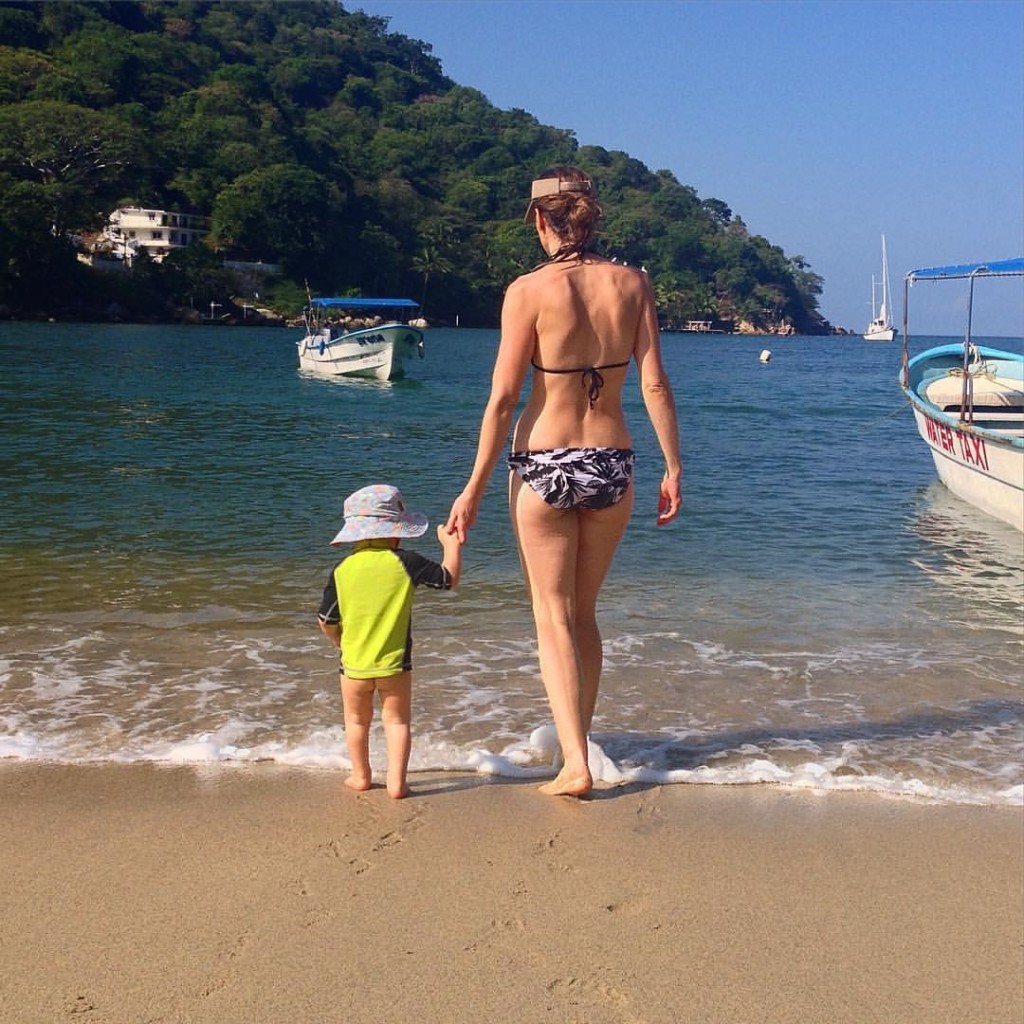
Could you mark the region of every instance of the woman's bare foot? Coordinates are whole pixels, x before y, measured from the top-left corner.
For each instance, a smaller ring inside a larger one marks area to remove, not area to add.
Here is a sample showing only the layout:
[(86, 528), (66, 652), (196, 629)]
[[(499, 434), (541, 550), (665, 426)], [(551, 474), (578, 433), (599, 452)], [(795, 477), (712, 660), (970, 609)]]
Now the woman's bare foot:
[(356, 791), (365, 791), (371, 789), (371, 777), (367, 776), (357, 775), (353, 773), (344, 781), (344, 785), (349, 788)]
[(539, 791), (547, 795), (583, 796), (592, 789), (593, 783), (590, 771), (585, 766), (582, 770), (570, 771), (564, 767), (553, 780), (540, 786)]
[(409, 787), (404, 780), (394, 785), (390, 780), (387, 784), (387, 791), (390, 798), (395, 799), (402, 799), (407, 797), (410, 793)]

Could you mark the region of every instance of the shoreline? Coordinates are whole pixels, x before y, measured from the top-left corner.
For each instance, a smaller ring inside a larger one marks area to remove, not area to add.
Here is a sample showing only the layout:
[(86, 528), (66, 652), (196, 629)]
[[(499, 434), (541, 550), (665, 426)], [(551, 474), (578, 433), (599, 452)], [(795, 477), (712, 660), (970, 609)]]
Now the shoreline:
[(380, 787), (359, 795), (342, 787), (343, 772), (273, 766), (76, 765), (0, 763), (0, 801), (6, 826), (2, 850), (4, 927), (0, 1019), (13, 1024), (48, 1024), (74, 1013), (90, 1024), (326, 1024), (333, 1021), (544, 1022), (600, 1024), (876, 1022), (880, 1024), (1018, 1024), (1024, 1004), (1020, 966), (1024, 923), (1024, 817), (1020, 808), (920, 804), (865, 794), (813, 794), (771, 787), (631, 786), (598, 789), (585, 801), (543, 797), (528, 783), (457, 773), (411, 775), (412, 797), (392, 802)]

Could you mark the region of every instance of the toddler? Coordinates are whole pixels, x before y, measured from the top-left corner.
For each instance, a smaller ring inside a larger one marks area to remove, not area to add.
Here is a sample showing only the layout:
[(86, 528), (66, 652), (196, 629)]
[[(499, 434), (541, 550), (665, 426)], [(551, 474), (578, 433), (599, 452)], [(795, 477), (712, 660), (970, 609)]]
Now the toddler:
[(427, 527), (427, 516), (408, 510), (397, 487), (376, 483), (356, 491), (344, 501), (344, 526), (331, 543), (336, 547), (351, 541), (355, 547), (331, 572), (319, 610), (320, 630), (339, 648), (345, 735), (353, 770), (345, 784), (356, 791), (369, 790), (372, 780), (369, 758), (369, 733), (373, 716), (374, 694), (379, 692), (387, 753), (386, 785), (389, 796), (398, 800), (408, 795), (407, 772), (411, 746), (412, 622), (413, 591), (419, 585), (446, 590), (456, 588), (461, 572), (461, 542), (442, 525), (436, 531), (444, 555), (440, 563), (400, 546), (401, 538), (422, 536)]

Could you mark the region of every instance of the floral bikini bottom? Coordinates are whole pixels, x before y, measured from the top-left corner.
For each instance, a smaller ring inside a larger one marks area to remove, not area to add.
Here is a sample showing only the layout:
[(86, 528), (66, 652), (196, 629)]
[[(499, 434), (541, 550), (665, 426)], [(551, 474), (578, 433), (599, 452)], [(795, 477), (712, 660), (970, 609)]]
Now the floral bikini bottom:
[(633, 449), (609, 448), (557, 448), (546, 450), (511, 452), (508, 457), (508, 466), (550, 506), (565, 511), (578, 509), (595, 510), (607, 508), (616, 504), (625, 496), (632, 479), (635, 458)]

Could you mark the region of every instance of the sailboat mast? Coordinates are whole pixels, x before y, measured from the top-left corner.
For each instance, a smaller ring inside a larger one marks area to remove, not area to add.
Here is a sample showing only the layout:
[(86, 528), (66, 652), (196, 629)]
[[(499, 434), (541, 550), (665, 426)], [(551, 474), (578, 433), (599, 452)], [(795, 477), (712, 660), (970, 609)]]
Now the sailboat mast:
[(882, 238), (882, 304), (879, 311), (879, 318), (886, 321), (888, 326), (889, 289), (889, 275), (885, 237), (883, 233)]

